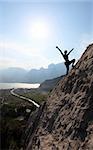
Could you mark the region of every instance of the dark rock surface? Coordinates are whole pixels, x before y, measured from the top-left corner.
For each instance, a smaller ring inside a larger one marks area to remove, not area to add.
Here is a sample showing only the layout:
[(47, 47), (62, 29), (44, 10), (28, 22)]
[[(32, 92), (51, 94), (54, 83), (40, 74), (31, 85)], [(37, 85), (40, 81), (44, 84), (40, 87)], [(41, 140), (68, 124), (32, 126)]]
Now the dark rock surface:
[[(34, 119), (34, 123), (37, 124), (33, 134), (29, 139), (28, 144), (27, 142), (26, 150), (38, 150), (36, 149), (45, 150), (93, 150), (93, 44), (92, 44), (87, 47), (87, 48), (80, 59), (75, 66), (75, 68), (71, 70), (67, 76), (65, 76), (53, 90), (47, 100), (42, 113), (39, 115), (41, 115), (38, 120)], [(30, 125), (31, 123), (31, 119), (29, 123)]]

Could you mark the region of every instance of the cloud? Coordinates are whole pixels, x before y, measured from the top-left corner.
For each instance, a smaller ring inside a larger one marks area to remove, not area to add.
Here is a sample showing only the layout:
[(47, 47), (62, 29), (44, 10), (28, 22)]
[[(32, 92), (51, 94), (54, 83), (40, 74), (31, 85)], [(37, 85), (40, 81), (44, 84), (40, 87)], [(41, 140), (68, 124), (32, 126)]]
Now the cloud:
[(46, 67), (52, 62), (48, 62), (50, 61), (46, 59), (46, 58), (42, 56), (38, 56), (34, 58), (29, 59), (31, 60), (27, 59), (25, 60), (21, 60), (17, 61), (19, 60), (12, 58), (14, 59), (10, 58), (7, 57), (7, 58), (2, 57), (4, 58), (0, 58), (0, 68), (3, 68), (1, 69), (5, 68), (14, 67), (18, 67), (26, 69), (30, 69), (34, 68), (38, 69), (41, 68), (42, 65), (44, 68), (48, 68)]
[[(63, 61), (63, 59), (60, 54), (52, 50), (56, 47), (53, 47), (50, 45), (45, 47), (42, 42), (42, 45), (40, 45), (34, 43), (32, 46), (30, 42), (28, 45), (24, 43), (20, 44), (13, 41), (5, 40), (0, 40), (0, 68), (15, 67), (20, 67), (28, 69), (35, 68), (46, 67), (51, 63), (58, 63)], [(92, 32), (91, 35), (87, 34), (85, 34), (81, 35), (81, 38), (75, 43), (73, 43), (74, 50), (70, 55), (70, 59), (76, 58), (74, 59), (78, 60), (81, 56), (83, 52), (84, 52), (86, 48), (89, 44), (93, 43)], [(50, 52), (50, 48), (51, 46), (51, 50)], [(45, 48), (45, 50), (44, 51), (44, 46)]]
[(0, 49), (4, 52), (5, 50), (5, 52), (9, 51), (7, 52), (12, 53), (14, 51), (22, 54), (23, 56), (23, 54), (28, 55), (35, 56), (35, 52), (39, 51), (37, 49), (30, 47), (32, 46), (28, 47), (27, 46), (23, 44), (21, 45), (17, 43), (10, 41), (5, 40), (7, 41), (3, 40), (5, 41), (3, 41), (0, 41)]
[(35, 48), (30, 47), (32, 46), (20, 45), (14, 42), (11, 42), (7, 40), (6, 41), (4, 40), (5, 41), (0, 41), (0, 58), (1, 56), (0, 63), (0, 68), (15, 67), (21, 67), (29, 69), (34, 68), (40, 68), (41, 66), (46, 67), (47, 67), (50, 62), (48, 59), (43, 56), (40, 52), (41, 51)]
[(0, 58), (0, 68), (4, 69), (2, 68), (8, 68), (9, 66), (13, 67), (13, 63), (14, 64), (17, 62), (13, 59), (6, 58), (4, 59), (5, 58)]
[(93, 33), (90, 34), (92, 35), (87, 34), (83, 34), (80, 42), (80, 46), (83, 51), (89, 44), (93, 43)]

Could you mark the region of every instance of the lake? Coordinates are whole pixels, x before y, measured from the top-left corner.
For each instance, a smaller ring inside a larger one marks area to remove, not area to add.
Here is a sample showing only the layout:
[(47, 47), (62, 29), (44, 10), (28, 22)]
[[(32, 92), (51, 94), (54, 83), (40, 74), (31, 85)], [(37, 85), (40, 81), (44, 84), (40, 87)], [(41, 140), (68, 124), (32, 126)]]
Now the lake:
[(33, 88), (37, 88), (41, 85), (37, 83), (38, 84), (34, 84), (22, 83), (0, 83), (0, 89), (6, 89), (19, 88), (27, 88), (28, 89)]

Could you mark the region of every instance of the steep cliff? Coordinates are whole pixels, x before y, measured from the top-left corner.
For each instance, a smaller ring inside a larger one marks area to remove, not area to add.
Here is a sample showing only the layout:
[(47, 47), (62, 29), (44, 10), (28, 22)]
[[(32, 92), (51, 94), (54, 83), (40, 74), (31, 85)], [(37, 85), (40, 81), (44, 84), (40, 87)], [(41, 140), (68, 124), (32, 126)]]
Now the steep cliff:
[[(24, 140), (25, 144), (24, 149), (29, 150), (34, 150), (38, 149), (47, 150), (93, 150), (93, 44), (92, 44), (87, 47), (87, 48), (78, 62), (75, 66), (75, 68), (70, 71), (68, 75), (62, 78), (59, 83), (53, 90), (47, 100), (41, 107), (41, 112), (37, 110), (36, 114), (34, 114), (29, 118), (28, 125), (29, 125), (25, 133), (26, 137), (28, 137), (28, 141)], [(32, 123), (31, 119), (32, 121), (33, 119), (33, 125)], [(33, 133), (30, 132), (33, 131)], [(37, 117), (38, 119), (35, 118)], [(28, 134), (27, 132), (28, 129)]]

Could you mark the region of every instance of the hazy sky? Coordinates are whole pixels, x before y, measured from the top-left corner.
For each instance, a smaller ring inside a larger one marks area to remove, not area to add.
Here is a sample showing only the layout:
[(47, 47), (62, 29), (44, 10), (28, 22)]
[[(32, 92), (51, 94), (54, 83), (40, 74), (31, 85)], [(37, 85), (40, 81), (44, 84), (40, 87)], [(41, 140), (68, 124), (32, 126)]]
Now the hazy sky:
[(29, 0), (28, 2), (19, 0), (20, 1), (12, 0), (10, 1), (0, 1), (0, 68), (15, 67), (21, 67), (27, 69), (35, 68), (46, 67), (51, 63), (59, 63), (63, 61), (63, 59), (60, 54), (56, 48), (56, 44), (57, 45), (64, 51), (65, 49), (69, 50), (73, 48), (74, 48), (74, 50), (71, 54), (69, 59), (74, 58), (79, 59), (79, 58), (86, 47), (87, 45), (93, 41), (93, 2), (88, 0), (83, 1), (79, 0), (75, 1), (75, 0), (68, 1), (56, 0), (52, 0), (44, 2), (38, 0), (33, 2)]

